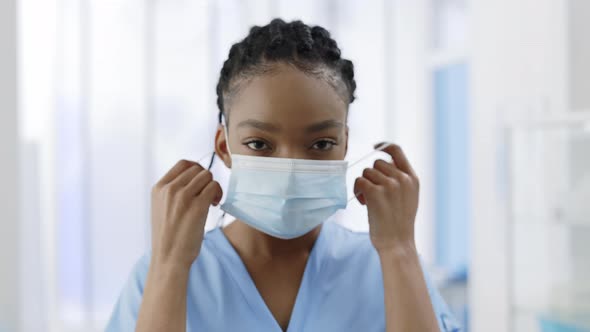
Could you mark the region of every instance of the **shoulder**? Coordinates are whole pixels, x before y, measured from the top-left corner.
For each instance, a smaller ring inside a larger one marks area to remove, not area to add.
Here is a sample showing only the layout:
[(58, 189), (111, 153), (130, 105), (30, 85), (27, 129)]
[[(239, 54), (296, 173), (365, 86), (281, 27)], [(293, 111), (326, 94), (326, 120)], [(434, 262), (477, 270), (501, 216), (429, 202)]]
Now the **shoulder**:
[(136, 262), (133, 267), (129, 275), (124, 288), (123, 287), (122, 299), (129, 298), (133, 298), (137, 296), (141, 297), (144, 288), (145, 280), (147, 276), (150, 264), (151, 257), (151, 253), (152, 252), (148, 251), (141, 256)]
[(324, 227), (326, 244), (325, 245), (325, 250), (330, 257), (337, 259), (349, 259), (358, 256), (362, 256), (367, 257), (367, 255), (372, 256), (377, 254), (372, 245), (369, 234), (368, 232), (359, 232), (351, 230), (335, 222), (327, 222), (321, 227)]
[(323, 238), (321, 243), (317, 243), (320, 257), (321, 256), (323, 273), (331, 274), (331, 279), (337, 275), (346, 275), (371, 281), (371, 283), (379, 281), (381, 277), (379, 257), (371, 242), (368, 232), (359, 232), (353, 231), (339, 224), (332, 222), (326, 222), (323, 226)]
[(143, 293), (145, 282), (149, 268), (151, 256), (149, 252), (143, 255), (134, 265), (115, 305), (105, 331), (109, 332), (113, 331), (130, 331), (134, 329)]
[[(360, 293), (369, 294), (367, 301), (377, 303), (382, 306), (383, 284), (380, 259), (370, 240), (369, 232), (356, 232), (336, 223), (330, 222), (324, 224), (326, 228), (326, 242), (324, 248), (324, 273), (328, 274), (331, 282), (341, 279), (341, 276), (346, 275), (348, 280), (354, 280), (354, 288), (364, 290)], [(431, 302), (438, 319), (441, 331), (459, 331), (459, 325), (438, 290), (436, 285), (428, 273), (424, 262), (420, 256), (420, 262)]]

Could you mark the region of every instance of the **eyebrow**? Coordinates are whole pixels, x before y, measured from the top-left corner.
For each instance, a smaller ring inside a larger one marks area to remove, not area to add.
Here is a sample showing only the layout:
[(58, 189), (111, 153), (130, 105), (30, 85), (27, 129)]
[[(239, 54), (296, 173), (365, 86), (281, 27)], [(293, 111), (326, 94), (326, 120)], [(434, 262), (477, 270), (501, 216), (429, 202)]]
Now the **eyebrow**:
[(312, 125), (306, 128), (305, 131), (309, 133), (317, 132), (320, 131), (331, 128), (341, 128), (344, 126), (341, 122), (333, 120), (327, 120)]
[[(238, 128), (245, 127), (250, 127), (270, 132), (276, 132), (280, 131), (280, 128), (270, 123), (260, 121), (253, 119), (249, 119), (241, 122), (237, 125)], [(331, 128), (341, 128), (344, 126), (341, 122), (334, 120), (326, 120), (309, 126), (304, 130), (308, 133), (311, 133), (320, 131)]]
[(279, 131), (279, 127), (276, 126), (272, 124), (252, 119), (248, 119), (239, 123), (237, 126), (238, 128), (243, 127), (251, 127), (262, 130), (271, 132), (275, 132)]

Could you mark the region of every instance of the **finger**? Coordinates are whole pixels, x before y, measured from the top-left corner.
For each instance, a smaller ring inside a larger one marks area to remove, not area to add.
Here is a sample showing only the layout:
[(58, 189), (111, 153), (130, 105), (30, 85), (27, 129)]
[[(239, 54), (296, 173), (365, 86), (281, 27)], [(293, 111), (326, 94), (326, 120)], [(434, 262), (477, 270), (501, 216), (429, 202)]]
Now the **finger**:
[(355, 195), (355, 196), (361, 205), (366, 205), (366, 201), (363, 194), (361, 192), (361, 185), (359, 185), (359, 182), (361, 178), (357, 178), (355, 181), (353, 191)]
[(203, 189), (199, 195), (199, 197), (203, 199), (210, 204), (217, 205), (221, 199), (222, 195), (222, 191), (221, 187), (217, 181), (210, 181)]
[(366, 205), (367, 200), (372, 194), (375, 190), (377, 186), (377, 185), (374, 184), (369, 180), (363, 177), (360, 177), (356, 179), (355, 184), (355, 193), (360, 194), (362, 194), (363, 198), (362, 202), (359, 198), (359, 202), (364, 205)]
[(183, 159), (183, 160), (178, 161), (156, 184), (158, 186), (162, 186), (169, 183), (174, 180), (177, 176), (195, 164), (197, 164), (195, 162)]
[(373, 168), (366, 168), (363, 172), (362, 176), (372, 182), (373, 184), (378, 185), (385, 185), (387, 182), (392, 180), (392, 179), (388, 177), (380, 171)]
[(416, 176), (414, 171), (405, 154), (399, 145), (389, 143), (385, 148), (381, 150), (387, 153), (393, 158), (394, 164), (397, 168), (405, 173), (410, 174), (408, 175)]
[(192, 179), (186, 186), (185, 190), (188, 196), (195, 196), (199, 195), (206, 186), (209, 183), (214, 179), (211, 172), (207, 170), (203, 170), (195, 176)]
[(393, 178), (397, 180), (401, 183), (405, 183), (407, 181), (412, 181), (413, 178), (408, 174), (403, 172), (397, 168), (392, 164), (382, 160), (377, 160), (374, 165), (374, 168), (388, 177)]
[(373, 168), (377, 169), (378, 170), (384, 174), (389, 177), (394, 177), (395, 175), (396, 169), (394, 165), (393, 164), (381, 159), (379, 159), (374, 162)]
[(189, 168), (179, 175), (173, 181), (168, 184), (173, 190), (182, 188), (189, 184), (193, 178), (199, 174), (204, 170), (203, 167), (198, 164), (195, 164)]

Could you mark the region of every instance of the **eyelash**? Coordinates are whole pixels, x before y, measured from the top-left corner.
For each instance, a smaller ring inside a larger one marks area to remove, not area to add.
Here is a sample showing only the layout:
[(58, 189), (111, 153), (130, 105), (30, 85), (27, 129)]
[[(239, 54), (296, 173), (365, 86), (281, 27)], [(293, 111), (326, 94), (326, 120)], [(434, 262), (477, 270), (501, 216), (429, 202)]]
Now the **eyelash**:
[(327, 143), (329, 144), (329, 148), (321, 149), (316, 149), (319, 151), (327, 151), (331, 150), (334, 146), (338, 145), (336, 141), (327, 139), (322, 139), (317, 141), (312, 144), (312, 148), (315, 146), (319, 143)]
[[(311, 147), (312, 149), (320, 151), (327, 151), (331, 150), (334, 146), (338, 145), (336, 141), (327, 139), (322, 139), (313, 143)], [(253, 139), (243, 143), (243, 145), (247, 146), (249, 148), (254, 151), (262, 151), (267, 150), (270, 148), (268, 143), (260, 139)], [(330, 147), (326, 148), (320, 148), (314, 149), (314, 147), (319, 143), (328, 143)], [(262, 148), (256, 148), (251, 145), (254, 144), (259, 144), (261, 143), (266, 147)]]
[(258, 139), (253, 139), (243, 143), (243, 145), (247, 146), (249, 148), (254, 151), (262, 151), (266, 149), (257, 149), (250, 146), (253, 143), (261, 143), (265, 145), (267, 150), (269, 148), (269, 144), (262, 140)]

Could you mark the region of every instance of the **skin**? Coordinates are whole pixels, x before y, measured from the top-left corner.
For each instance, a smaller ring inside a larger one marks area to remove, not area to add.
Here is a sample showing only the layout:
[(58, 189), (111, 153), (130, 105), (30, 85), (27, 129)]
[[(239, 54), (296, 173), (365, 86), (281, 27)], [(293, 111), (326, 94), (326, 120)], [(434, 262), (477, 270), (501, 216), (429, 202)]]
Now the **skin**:
[[(233, 154), (321, 160), (342, 160), (346, 156), (348, 136), (346, 99), (325, 81), (308, 75), (289, 65), (276, 63), (273, 72), (248, 81), (226, 105), (229, 111), (228, 142), (220, 125), (216, 132), (215, 150), (227, 167), (231, 168), (231, 158), (227, 148), (228, 144)], [(438, 326), (430, 300), (415, 245), (414, 234), (414, 222), (418, 205), (419, 181), (400, 146), (390, 145), (384, 151), (392, 156), (393, 162), (378, 160), (355, 181), (354, 190), (362, 204), (367, 206), (371, 241), (380, 258), (384, 284), (386, 331), (438, 331)], [(190, 267), (198, 255), (203, 237), (205, 222), (209, 206), (218, 204), (222, 196), (221, 189), (210, 173), (198, 164), (187, 160), (178, 162), (152, 189), (152, 256), (137, 324), (136, 331), (185, 331), (187, 286)], [(322, 226), (296, 239), (284, 240), (271, 237), (237, 220), (222, 230), (243, 261), (253, 281), (269, 309), (282, 329), (287, 328), (308, 257)]]

